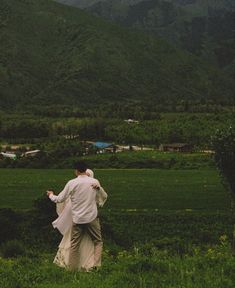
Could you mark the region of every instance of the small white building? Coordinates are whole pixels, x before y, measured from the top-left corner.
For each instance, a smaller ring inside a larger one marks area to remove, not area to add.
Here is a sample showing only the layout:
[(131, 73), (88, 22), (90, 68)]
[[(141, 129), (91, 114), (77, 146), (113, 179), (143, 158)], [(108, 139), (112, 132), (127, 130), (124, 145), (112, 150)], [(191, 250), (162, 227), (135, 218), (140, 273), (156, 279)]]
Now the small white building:
[(13, 153), (7, 152), (1, 152), (0, 154), (2, 159), (3, 158), (8, 158), (14, 160), (18, 159), (17, 158), (17, 155)]
[(28, 151), (23, 154), (23, 156), (28, 157), (34, 157), (42, 150), (31, 150), (33, 151)]
[(128, 119), (123, 121), (127, 122), (125, 123), (132, 124), (139, 124), (139, 121), (132, 119)]

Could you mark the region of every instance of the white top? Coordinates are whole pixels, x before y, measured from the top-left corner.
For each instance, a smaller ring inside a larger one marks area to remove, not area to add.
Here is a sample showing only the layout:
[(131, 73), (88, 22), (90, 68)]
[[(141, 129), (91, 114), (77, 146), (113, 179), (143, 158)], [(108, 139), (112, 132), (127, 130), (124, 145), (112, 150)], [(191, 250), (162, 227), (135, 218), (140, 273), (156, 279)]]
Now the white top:
[[(52, 222), (53, 227), (58, 229), (62, 235), (65, 235), (69, 229), (71, 229), (73, 223), (72, 216), (72, 214), (71, 201), (69, 197), (65, 202), (56, 204), (56, 209), (58, 216), (56, 220)], [(103, 206), (107, 199), (107, 194), (101, 186), (100, 189), (96, 191), (96, 203), (98, 207), (103, 207)]]
[(74, 223), (79, 224), (83, 224), (92, 222), (97, 216), (97, 212), (96, 197), (97, 190), (92, 187), (92, 185), (96, 185), (100, 186), (99, 181), (86, 175), (81, 175), (76, 178), (68, 182), (65, 186), (62, 192), (57, 196), (52, 194), (49, 196), (52, 201), (56, 203), (60, 203), (65, 201), (69, 196), (71, 200), (72, 219)]

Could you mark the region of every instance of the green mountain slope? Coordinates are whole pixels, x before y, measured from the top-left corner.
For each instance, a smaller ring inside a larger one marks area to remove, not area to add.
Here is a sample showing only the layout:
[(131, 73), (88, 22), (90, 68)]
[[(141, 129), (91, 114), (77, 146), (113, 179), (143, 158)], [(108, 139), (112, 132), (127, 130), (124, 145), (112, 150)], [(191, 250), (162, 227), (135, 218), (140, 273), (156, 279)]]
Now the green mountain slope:
[(221, 68), (229, 66), (235, 60), (235, 41), (234, 37), (235, 25), (235, 1), (231, 0), (146, 0), (130, 5), (126, 2), (121, 0), (108, 0), (97, 3), (87, 9), (95, 14), (118, 22), (129, 27), (141, 29), (163, 37), (172, 43), (177, 45), (182, 48), (208, 59), (208, 53), (210, 62)]
[(174, 48), (163, 40), (140, 33), (128, 31), (116, 25), (91, 16), (80, 10), (62, 5), (49, 0), (1, 0), (0, 5), (0, 108), (21, 108), (30, 105), (54, 105), (58, 104), (69, 105), (95, 105), (113, 102), (156, 103), (175, 103), (185, 100), (193, 102), (214, 102), (233, 103), (232, 85), (223, 74), (211, 66), (204, 63), (198, 58)]
[(83, 8), (88, 7), (95, 4), (99, 2), (103, 0), (54, 0), (57, 2), (64, 4), (73, 6)]
[[(55, 0), (55, 1), (60, 3), (77, 7), (82, 8), (90, 7), (91, 6), (95, 4), (101, 2), (108, 1), (110, 0)], [(132, 5), (142, 1), (144, 0), (117, 0), (120, 2), (128, 5)]]

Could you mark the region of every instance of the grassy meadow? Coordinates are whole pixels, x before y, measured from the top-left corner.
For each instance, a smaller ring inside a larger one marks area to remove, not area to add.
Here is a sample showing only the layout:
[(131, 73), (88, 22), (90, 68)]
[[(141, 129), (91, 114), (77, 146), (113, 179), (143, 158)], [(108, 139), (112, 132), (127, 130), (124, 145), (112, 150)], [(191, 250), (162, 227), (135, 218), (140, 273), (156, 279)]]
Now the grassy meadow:
[[(0, 169), (0, 194), (2, 200), (0, 204), (0, 225), (2, 229), (0, 252), (0, 287), (7, 288), (73, 288), (77, 287), (86, 288), (94, 287), (103, 288), (113, 288), (117, 287), (128, 288), (225, 288), (233, 288), (235, 281), (235, 258), (231, 255), (230, 245), (232, 226), (230, 215), (230, 202), (229, 195), (221, 183), (218, 171), (214, 168), (199, 169), (182, 170), (160, 169), (95, 169), (95, 174), (109, 194), (108, 202), (102, 210), (100, 215), (102, 224), (104, 241), (103, 265), (101, 270), (89, 273), (69, 272), (59, 268), (53, 264), (53, 259), (62, 236), (52, 228), (51, 221), (55, 218), (54, 205), (43, 196), (48, 188), (59, 192), (68, 180), (74, 177), (73, 170), (57, 169)], [(35, 207), (34, 200), (41, 199), (38, 212)], [(12, 208), (14, 212), (5, 208)]]
[[(103, 169), (101, 170), (95, 170), (95, 177), (99, 179), (102, 185), (109, 194), (109, 200), (105, 208), (114, 210), (127, 209), (149, 209), (172, 210), (191, 209), (211, 211), (226, 210), (229, 208), (229, 196), (220, 182), (220, 178), (217, 170), (213, 169), (189, 170), (142, 169)], [(1, 200), (0, 207), (19, 209), (30, 209), (34, 200), (42, 196), (47, 189), (52, 189), (57, 192), (61, 191), (68, 180), (74, 177), (73, 170), (33, 169), (0, 169), (0, 192)]]
[(175, 255), (170, 255), (165, 251), (154, 250), (148, 255), (142, 251), (137, 250), (120, 252), (116, 257), (111, 257), (104, 251), (104, 257), (103, 266), (100, 271), (91, 273), (71, 273), (57, 267), (50, 263), (53, 261), (53, 255), (42, 255), (37, 261), (35, 266), (35, 260), (28, 260), (25, 258), (20, 258), (14, 261), (0, 259), (0, 270), (1, 276), (0, 283), (2, 288), (30, 287), (39, 288), (90, 288), (94, 287), (101, 288), (174, 288), (234, 288), (235, 278), (235, 259), (230, 254), (226, 243), (222, 241), (219, 247), (215, 249), (209, 249), (203, 253), (196, 252), (192, 255), (186, 255), (182, 257)]

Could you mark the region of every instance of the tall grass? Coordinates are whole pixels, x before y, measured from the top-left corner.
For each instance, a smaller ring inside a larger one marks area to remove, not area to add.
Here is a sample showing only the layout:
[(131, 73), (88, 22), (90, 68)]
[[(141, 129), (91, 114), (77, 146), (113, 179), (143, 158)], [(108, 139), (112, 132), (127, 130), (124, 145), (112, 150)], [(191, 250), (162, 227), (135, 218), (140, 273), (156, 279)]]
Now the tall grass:
[(33, 259), (22, 257), (10, 260), (0, 259), (0, 286), (3, 288), (14, 288), (18, 287), (25, 288), (31, 287), (38, 288), (71, 288), (75, 287), (88, 288), (92, 287), (105, 288), (133, 288), (156, 288), (180, 288), (184, 287), (191, 288), (219, 288), (223, 287), (230, 288), (234, 288), (235, 278), (235, 258), (231, 256), (226, 240), (222, 240), (220, 245), (210, 248), (203, 252), (199, 250), (195, 249), (192, 255), (185, 255), (183, 256), (173, 255), (167, 251), (162, 251), (152, 248), (150, 253), (146, 253), (145, 247), (136, 248), (131, 251), (120, 251), (114, 258), (107, 249), (104, 253), (104, 259), (102, 268), (97, 272), (86, 273), (76, 272), (69, 272), (55, 266), (51, 263), (54, 256), (47, 254), (42, 255), (37, 259)]

